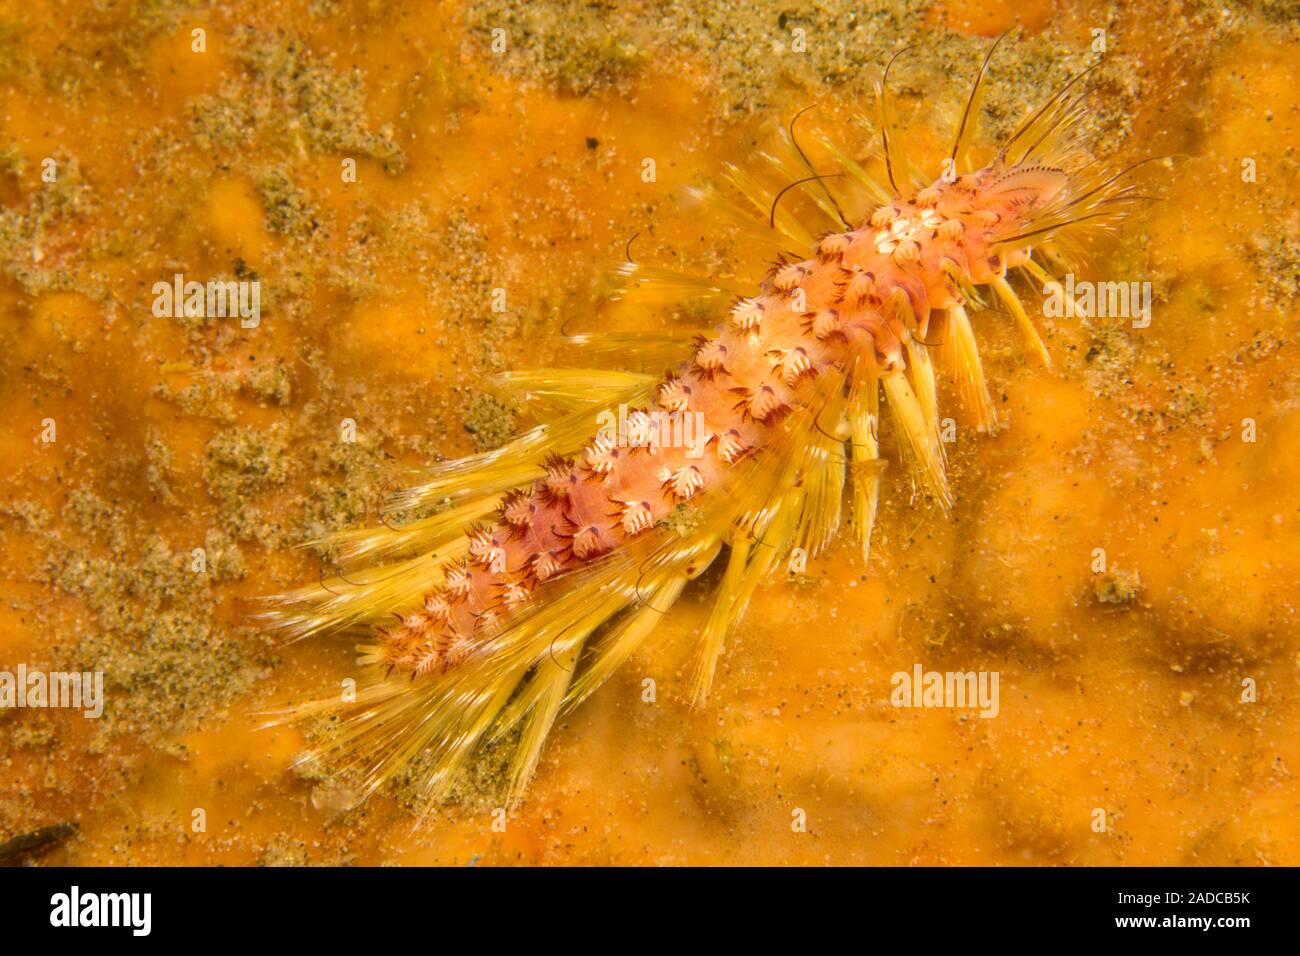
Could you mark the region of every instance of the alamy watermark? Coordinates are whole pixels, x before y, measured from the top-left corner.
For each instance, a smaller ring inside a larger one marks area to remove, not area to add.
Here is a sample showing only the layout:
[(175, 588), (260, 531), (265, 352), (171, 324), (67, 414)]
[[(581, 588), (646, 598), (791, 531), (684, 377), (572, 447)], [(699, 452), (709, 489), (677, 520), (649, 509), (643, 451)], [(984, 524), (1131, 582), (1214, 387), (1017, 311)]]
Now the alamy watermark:
[(79, 886), (73, 885), (68, 893), (56, 893), (51, 898), (50, 926), (58, 928), (95, 927), (129, 927), (135, 937), (148, 936), (151, 931), (151, 892), (98, 893), (81, 891)]
[(158, 318), (215, 318), (238, 317), (242, 328), (256, 328), (260, 323), (260, 280), (210, 280), (205, 283), (192, 280), (186, 281), (183, 274), (176, 272), (172, 282), (159, 281), (151, 288), (155, 298), (151, 311)]
[(103, 672), (72, 672), (28, 670), (25, 664), (19, 664), (15, 672), (0, 670), (0, 709), (17, 708), (64, 708), (81, 710), (86, 718), (97, 718), (102, 715), (104, 705)]
[(1083, 318), (1112, 317), (1132, 319), (1132, 327), (1138, 329), (1150, 327), (1152, 290), (1150, 281), (1136, 282), (1105, 282), (1077, 281), (1072, 273), (1066, 273), (1065, 282), (1049, 281), (1044, 285), (1043, 316), (1050, 318)]
[(687, 458), (701, 458), (710, 437), (705, 425), (703, 412), (694, 411), (672, 412), (660, 410), (632, 410), (621, 404), (616, 415), (612, 410), (601, 411), (597, 416), (599, 432), (605, 439), (620, 447), (645, 447), (655, 451), (661, 448), (685, 448)]
[(903, 671), (894, 673), (891, 678), (892, 687), (891, 702), (894, 707), (973, 709), (978, 707), (980, 718), (994, 718), (1000, 711), (1000, 673), (995, 671), (945, 672), (925, 671), (921, 663), (916, 663), (911, 672)]

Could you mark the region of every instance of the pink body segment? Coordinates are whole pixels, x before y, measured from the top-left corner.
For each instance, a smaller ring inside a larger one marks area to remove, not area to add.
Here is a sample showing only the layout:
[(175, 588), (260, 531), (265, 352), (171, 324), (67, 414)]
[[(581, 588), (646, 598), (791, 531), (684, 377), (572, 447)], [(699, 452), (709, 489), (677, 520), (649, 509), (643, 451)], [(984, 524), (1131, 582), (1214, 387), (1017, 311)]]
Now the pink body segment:
[[(495, 523), (470, 530), (468, 559), (444, 567), (445, 582), (382, 633), (379, 664), (418, 675), (444, 671), (463, 659), (541, 584), (607, 554), (654, 527), (676, 507), (722, 488), (726, 471), (748, 456), (760, 454), (783, 415), (803, 403), (810, 384), (832, 367), (842, 370), (860, 356), (885, 376), (906, 367), (908, 336), (926, 337), (932, 314), (964, 302), (954, 274), (978, 285), (994, 282), (1030, 255), (1024, 249), (999, 254), (995, 235), (1006, 236), (1050, 201), (1066, 180), (1060, 172), (1044, 167), (984, 170), (933, 185), (878, 209), (857, 228), (821, 236), (810, 259), (776, 264), (754, 297), (739, 300), (713, 337), (698, 340), (693, 357), (663, 379), (655, 392), (655, 407), (628, 410), (625, 429), (599, 432), (574, 460), (552, 455), (532, 488), (510, 491), (502, 500)], [(669, 431), (663, 422), (679, 423), (689, 415), (693, 426)], [(690, 434), (691, 441), (670, 441), (671, 434)]]

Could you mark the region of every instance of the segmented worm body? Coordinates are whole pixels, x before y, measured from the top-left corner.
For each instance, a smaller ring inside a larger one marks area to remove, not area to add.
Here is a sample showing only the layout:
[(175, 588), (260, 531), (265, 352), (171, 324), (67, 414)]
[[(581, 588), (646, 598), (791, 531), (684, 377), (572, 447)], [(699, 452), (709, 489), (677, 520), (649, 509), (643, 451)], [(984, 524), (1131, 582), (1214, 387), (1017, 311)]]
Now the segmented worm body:
[[(688, 276), (630, 263), (623, 267), (624, 295), (658, 299), (693, 295), (718, 306), (720, 322), (713, 330), (663, 334), (654, 347), (681, 358), (663, 378), (606, 369), (550, 369), (506, 376), (506, 382), (547, 407), (549, 419), (500, 451), (450, 463), (393, 500), (393, 508), (432, 510), (408, 524), (345, 532), (331, 539), (350, 574), (279, 598), (269, 617), (295, 637), (338, 628), (371, 635), (360, 647), (370, 680), (352, 701), (323, 700), (299, 706), (290, 716), (343, 710), (349, 718), (329, 748), (358, 769), (368, 792), (423, 750), (434, 751), (428, 791), (437, 797), (481, 743), (518, 731), (512, 793), (522, 795), (556, 715), (580, 702), (632, 654), (688, 583), (726, 549), (728, 563), (700, 642), (693, 683), (696, 701), (705, 699), (723, 642), (757, 585), (795, 547), (815, 554), (838, 529), (846, 489), (864, 556), (868, 550), (880, 487), (882, 403), (890, 411), (897, 451), (912, 465), (916, 483), (944, 509), (951, 505), (939, 428), (936, 362), (946, 370), (981, 429), (995, 420), (967, 307), (983, 305), (985, 289), (1012, 315), (1032, 351), (1046, 362), (1047, 349), (1007, 277), (1015, 269), (1044, 282), (1084, 229), (1112, 224), (1139, 197), (1124, 179), (1083, 164), (1070, 136), (1082, 109), (1075, 78), (983, 163), (959, 174), (980, 82), (968, 102), (944, 176), (917, 180), (890, 135), (885, 84), (877, 84), (881, 148), (857, 160), (823, 135), (824, 163), (839, 167), (833, 178), (817, 172), (790, 130), (784, 158), (769, 158), (779, 177), (807, 188), (797, 212), (779, 205), (786, 194), (732, 168), (727, 178), (748, 209), (709, 189), (694, 195), (724, 221), (774, 250), (774, 265), (759, 282)], [(585, 335), (582, 343), (630, 360), (647, 338)]]

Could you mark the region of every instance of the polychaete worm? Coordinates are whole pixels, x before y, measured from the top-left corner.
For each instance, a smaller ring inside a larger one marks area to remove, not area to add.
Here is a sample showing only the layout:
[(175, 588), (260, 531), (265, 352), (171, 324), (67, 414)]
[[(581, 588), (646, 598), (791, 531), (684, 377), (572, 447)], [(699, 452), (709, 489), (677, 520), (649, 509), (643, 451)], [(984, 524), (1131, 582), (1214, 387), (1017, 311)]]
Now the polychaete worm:
[[(927, 181), (909, 163), (892, 126), (887, 66), (875, 90), (878, 145), (858, 153), (821, 134), (824, 167), (816, 170), (790, 127), (777, 163), (786, 185), (770, 190), (737, 169), (727, 171), (731, 190), (695, 189), (693, 199), (736, 237), (774, 250), (772, 268), (750, 285), (629, 262), (620, 269), (620, 296), (649, 303), (686, 295), (714, 302), (721, 321), (707, 332), (582, 334), (570, 341), (637, 368), (648, 350), (676, 356), (674, 368), (661, 378), (618, 369), (546, 369), (505, 374), (503, 384), (548, 402), (555, 414), (499, 450), (440, 465), (420, 484), (391, 496), (389, 510), (425, 514), (404, 524), (343, 531), (327, 539), (347, 573), (273, 599), (266, 621), (293, 638), (334, 631), (361, 631), (364, 678), (349, 699), (326, 698), (293, 706), (283, 720), (339, 712), (339, 729), (316, 755), (355, 760), (368, 795), (420, 753), (430, 752), (425, 790), (436, 801), (482, 744), (517, 734), (510, 775), (511, 802), (523, 797), (556, 716), (586, 700), (638, 648), (689, 584), (725, 552), (725, 564), (693, 665), (693, 700), (705, 701), (726, 636), (736, 626), (758, 584), (796, 550), (813, 556), (837, 534), (847, 497), (853, 532), (867, 556), (880, 493), (882, 404), (916, 483), (944, 510), (952, 505), (940, 432), (938, 371), (945, 371), (982, 431), (996, 420), (968, 308), (996, 299), (1017, 324), (1032, 354), (1049, 363), (1048, 350), (1007, 276), (1013, 269), (1048, 284), (1073, 248), (1144, 200), (1125, 171), (1103, 171), (1076, 148), (1088, 72), (1075, 76), (1035, 111), (978, 167), (971, 160), (970, 140), (994, 43), (985, 56), (941, 172)], [(691, 441), (673, 441), (674, 426)]]

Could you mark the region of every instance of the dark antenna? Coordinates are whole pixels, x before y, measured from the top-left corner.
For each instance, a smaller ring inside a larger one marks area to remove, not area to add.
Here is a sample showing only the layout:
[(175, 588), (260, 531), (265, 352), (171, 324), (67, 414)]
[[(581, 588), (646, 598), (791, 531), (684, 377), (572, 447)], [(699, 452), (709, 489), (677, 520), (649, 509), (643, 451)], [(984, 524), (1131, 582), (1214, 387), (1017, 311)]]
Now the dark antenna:
[[(814, 103), (796, 113), (790, 122), (788, 129), (792, 144), (810, 173), (815, 173), (815, 169), (797, 140), (795, 133), (795, 126), (798, 120), (807, 112), (819, 105)], [(852, 224), (848, 221), (833, 194), (822, 184), (822, 190), (832, 205), (845, 228), (852, 229)]]
[(894, 177), (892, 157), (888, 127), (887, 84), (889, 72), (896, 60), (904, 53), (913, 48), (909, 45), (895, 52), (888, 62), (881, 79), (878, 92), (880, 103), (880, 129), (887, 174), (890, 184), (896, 195), (900, 192)]
[(987, 52), (985, 56), (973, 85), (962, 116), (952, 150), (949, 157), (955, 166), (957, 155), (965, 136), (968, 123), (982, 83), (986, 75), (991, 58), (1000, 44), (1015, 28), (1013, 26), (997, 38)]
[(1101, 64), (1095, 63), (1071, 78), (1028, 119), (1018, 129), (1000, 148), (998, 154), (999, 158), (1005, 158), (1013, 144), (1029, 129), (1059, 100), (1067, 93), (1072, 86), (1095, 70)]
[(775, 215), (779, 201), (790, 189), (800, 185), (829, 178), (835, 178), (845, 175), (842, 173), (834, 173), (830, 174), (825, 174), (815, 175), (794, 181), (786, 186), (774, 197), (771, 208), (769, 218), (769, 228), (775, 228)]

